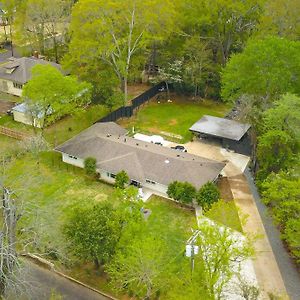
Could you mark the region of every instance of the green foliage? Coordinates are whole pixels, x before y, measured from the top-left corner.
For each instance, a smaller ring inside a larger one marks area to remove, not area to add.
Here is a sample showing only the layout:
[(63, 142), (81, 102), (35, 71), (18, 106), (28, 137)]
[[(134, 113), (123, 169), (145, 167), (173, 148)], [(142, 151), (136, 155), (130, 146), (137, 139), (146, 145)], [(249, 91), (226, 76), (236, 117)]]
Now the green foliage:
[(96, 167), (97, 161), (96, 159), (92, 157), (89, 157), (84, 160), (84, 168), (86, 172), (87, 175), (91, 176), (95, 176), (96, 174)]
[(74, 209), (64, 227), (64, 232), (70, 244), (73, 254), (78, 257), (87, 261), (93, 261), (96, 267), (110, 260), (115, 250), (116, 245), (120, 237), (121, 231), (121, 223), (116, 217), (117, 215), (112, 205), (107, 202), (101, 202), (89, 207), (79, 207)]
[(192, 203), (194, 198), (196, 194), (196, 190), (194, 186), (191, 184), (187, 182), (181, 182), (175, 181), (171, 183), (170, 183), (168, 187), (167, 193), (169, 197), (183, 203), (190, 204)]
[(201, 206), (204, 211), (206, 211), (210, 209), (212, 207), (213, 203), (217, 202), (220, 198), (220, 193), (217, 186), (213, 183), (212, 182), (208, 182), (202, 186), (198, 192), (196, 196), (197, 203)]
[(117, 188), (124, 189), (127, 184), (128, 184), (130, 179), (127, 173), (123, 170), (121, 171), (120, 172), (116, 174), (115, 181), (115, 187)]
[(166, 289), (170, 278), (166, 277), (167, 269), (169, 269), (169, 265), (170, 257), (167, 246), (165, 241), (154, 234), (150, 234), (141, 228), (135, 228), (134, 230), (125, 233), (124, 237), (120, 241), (118, 248), (112, 262), (107, 267), (107, 271), (111, 279), (111, 283), (116, 290), (127, 290), (131, 294), (141, 299), (149, 299), (163, 289)]
[(257, 149), (257, 157), (260, 165), (260, 169), (259, 180), (264, 179), (264, 176), (272, 172), (278, 172), (282, 169), (287, 168), (291, 163), (293, 156), (293, 150), (295, 146), (295, 142), (293, 140), (285, 131), (275, 130), (268, 131), (259, 138)]
[(299, 13), (300, 15), (300, 2), (297, 0), (288, 0), (290, 1), (282, 0), (267, 0), (264, 6), (264, 12), (261, 17), (260, 24), (258, 29), (261, 36), (270, 34), (288, 38), (294, 40), (299, 40), (300, 34)]
[(69, 76), (64, 76), (61, 72), (51, 65), (37, 65), (32, 68), (32, 78), (23, 88), (22, 96), (28, 107), (28, 114), (34, 118), (42, 118), (42, 124), (46, 125), (57, 120), (63, 116), (77, 111), (82, 107), (90, 102), (90, 85), (84, 82), (79, 82), (75, 77)]
[[(283, 234), (283, 238), (287, 243), (290, 248), (292, 253), (296, 259), (297, 262), (300, 263), (300, 251), (299, 247), (300, 243), (300, 221), (299, 217), (296, 219), (291, 219), (286, 223), (286, 227)], [(300, 210), (299, 207), (299, 203), (298, 206), (298, 211)]]
[(276, 221), (281, 227), (283, 239), (286, 241), (297, 261), (300, 262), (300, 255), (299, 248), (300, 242), (299, 227), (300, 205), (299, 198), (300, 200), (300, 180), (297, 171), (293, 170), (288, 173), (282, 171), (277, 174), (270, 174), (265, 181), (261, 184), (262, 196), (263, 201), (269, 206)]
[(300, 50), (300, 42), (289, 41), (283, 38), (273, 37), (268, 37), (264, 39), (252, 39), (247, 45), (242, 53), (233, 55), (224, 69), (222, 73), (222, 96), (224, 101), (234, 101), (243, 95), (252, 95), (263, 98), (260, 100), (268, 101), (276, 99), (281, 95), (288, 92), (295, 93), (300, 93), (300, 58), (298, 54)]
[[(89, 69), (93, 68), (93, 73), (101, 71), (104, 64), (118, 79), (120, 87), (124, 93), (124, 100), (125, 104), (127, 100), (127, 83), (131, 72), (140, 65), (140, 61), (133, 60), (139, 52), (142, 51), (155, 40), (159, 40), (168, 35), (169, 29), (173, 27), (175, 12), (173, 2), (169, 0), (162, 2), (158, 0), (151, 1), (147, 0), (143, 1), (103, 0), (81, 0), (76, 3), (72, 11), (70, 53), (68, 56), (68, 64), (77, 66), (77, 69), (84, 68), (87, 64)], [(139, 62), (138, 66), (133, 63)], [(161, 30), (162, 26), (165, 30)]]
[[(215, 299), (219, 299), (224, 287), (235, 274), (233, 266), (233, 262), (245, 260), (253, 255), (253, 249), (250, 244), (250, 241), (246, 240), (242, 241), (240, 236), (234, 234), (229, 228), (225, 227), (221, 230), (219, 226), (214, 225), (203, 220), (199, 227), (201, 233), (197, 241), (199, 245), (199, 253), (198, 258), (200, 264), (204, 270), (205, 282), (210, 295), (215, 297)], [(238, 275), (240, 271), (236, 270), (237, 274)]]
[(270, 130), (279, 130), (284, 131), (292, 137), (295, 141), (299, 143), (300, 139), (300, 97), (292, 94), (287, 94), (282, 96), (279, 100), (274, 103), (274, 106), (264, 112), (262, 125), (260, 130), (262, 133), (266, 132)]

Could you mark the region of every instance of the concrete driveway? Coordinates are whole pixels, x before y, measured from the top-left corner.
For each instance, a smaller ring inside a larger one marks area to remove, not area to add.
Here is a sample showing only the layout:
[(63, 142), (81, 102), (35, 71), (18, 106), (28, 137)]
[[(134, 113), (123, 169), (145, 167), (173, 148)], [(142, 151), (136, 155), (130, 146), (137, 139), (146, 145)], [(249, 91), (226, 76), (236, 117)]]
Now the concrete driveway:
[[(258, 283), (262, 292), (263, 299), (269, 299), (268, 293), (280, 295), (285, 299), (287, 294), (286, 288), (272, 248), (267, 235), (259, 212), (257, 208), (255, 200), (249, 187), (248, 182), (244, 174), (250, 159), (249, 157), (226, 150), (215, 144), (211, 144), (205, 141), (197, 140), (184, 145), (189, 153), (200, 156), (219, 161), (226, 161), (227, 164), (223, 171), (223, 175), (227, 177), (234, 199), (236, 205), (239, 209), (239, 213), (241, 218), (245, 215), (249, 216), (246, 223), (242, 225), (244, 233), (251, 235), (258, 234), (259, 238), (254, 244), (256, 254), (253, 263)], [(293, 300), (297, 298), (290, 293)]]

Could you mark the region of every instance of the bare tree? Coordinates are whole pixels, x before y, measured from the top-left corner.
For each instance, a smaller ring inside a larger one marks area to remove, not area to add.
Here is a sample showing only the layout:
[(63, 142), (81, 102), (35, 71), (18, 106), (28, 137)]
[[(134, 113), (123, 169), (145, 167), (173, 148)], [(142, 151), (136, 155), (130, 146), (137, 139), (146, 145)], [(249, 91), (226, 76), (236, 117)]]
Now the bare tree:
[(15, 200), (12, 196), (13, 196), (13, 192), (7, 188), (2, 186), (1, 188), (2, 192), (2, 199), (0, 208), (2, 211), (2, 227), (0, 231), (0, 297), (6, 294), (7, 289), (20, 289), (24, 284), (24, 282), (19, 275), (21, 270), (21, 265), (17, 253), (16, 248), (16, 244), (17, 240), (16, 235), (17, 222), (18, 222), (22, 215), (22, 214), (18, 212)]

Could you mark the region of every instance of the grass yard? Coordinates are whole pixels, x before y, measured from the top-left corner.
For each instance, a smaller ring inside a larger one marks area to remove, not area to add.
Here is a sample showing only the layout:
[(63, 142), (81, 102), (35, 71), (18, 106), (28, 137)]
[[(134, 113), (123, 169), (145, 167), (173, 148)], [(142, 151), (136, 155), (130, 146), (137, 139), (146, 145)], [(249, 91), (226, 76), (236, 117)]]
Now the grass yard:
[[(44, 135), (46, 139), (51, 145), (56, 146), (65, 141), (71, 138), (90, 126), (99, 119), (107, 114), (108, 110), (104, 106), (100, 105), (92, 105), (85, 110), (71, 116), (64, 117), (64, 118), (47, 127), (44, 131)], [(12, 116), (5, 116), (0, 119), (0, 125), (30, 134), (34, 133), (32, 126), (27, 125), (14, 121)], [(41, 131), (39, 128), (37, 131)]]
[(19, 141), (12, 138), (10, 138), (0, 134), (0, 157), (4, 154), (12, 149), (14, 149), (16, 145), (17, 145)]
[(65, 242), (61, 231), (61, 227), (72, 206), (77, 204), (110, 199), (113, 192), (113, 187), (109, 185), (96, 181), (87, 177), (82, 169), (76, 168), (62, 163), (59, 154), (54, 152), (42, 153), (39, 158), (33, 155), (29, 154), (17, 159), (13, 160), (6, 169), (4, 178), (6, 186), (10, 187), (24, 204), (26, 212), (21, 219), (26, 228), (31, 227), (37, 232), (37, 247), (42, 253), (50, 249), (60, 249), (64, 252)]
[(154, 100), (149, 104), (141, 108), (133, 118), (120, 121), (120, 124), (131, 130), (134, 125), (136, 131), (140, 131), (145, 133), (158, 134), (165, 136), (170, 139), (169, 134), (174, 135), (178, 135), (183, 138), (177, 141), (183, 143), (189, 141), (193, 135), (189, 131), (190, 127), (205, 114), (222, 117), (229, 111), (230, 106), (210, 100), (206, 100), (199, 102), (188, 100), (183, 96), (174, 96), (170, 98), (174, 101), (171, 103), (164, 102), (158, 103)]
[(230, 228), (240, 232), (244, 232), (242, 230), (241, 222), (239, 218), (238, 211), (233, 200), (229, 201), (221, 200), (220, 201), (214, 204), (210, 210), (203, 214), (207, 217), (218, 223), (228, 226)]

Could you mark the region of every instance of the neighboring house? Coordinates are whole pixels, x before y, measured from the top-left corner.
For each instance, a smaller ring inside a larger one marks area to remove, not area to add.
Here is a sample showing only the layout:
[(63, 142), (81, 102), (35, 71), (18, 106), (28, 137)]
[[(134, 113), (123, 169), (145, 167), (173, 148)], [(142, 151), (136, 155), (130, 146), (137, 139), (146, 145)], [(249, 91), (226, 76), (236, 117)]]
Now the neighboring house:
[[(30, 113), (26, 104), (27, 103), (20, 103), (11, 109), (12, 114), (13, 114), (14, 121), (23, 123), (27, 125), (33, 125), (34, 127), (41, 128), (43, 127), (44, 118), (44, 114), (43, 112), (37, 113), (37, 117), (33, 117), (31, 113)], [(50, 109), (48, 114), (52, 114), (51, 113)]]
[(189, 130), (201, 138), (207, 138), (217, 142), (221, 144), (225, 148), (233, 150), (238, 153), (246, 155), (250, 155), (252, 150), (251, 144), (251, 140), (249, 131), (252, 125), (248, 124), (245, 124), (231, 120), (212, 116), (204, 115), (201, 119), (194, 124)]
[(17, 96), (21, 96), (22, 92), (23, 85), (27, 83), (31, 78), (31, 69), (36, 65), (41, 64), (45, 65), (50, 64), (56, 68), (61, 71), (61, 66), (58, 64), (44, 60), (33, 57), (23, 57), (21, 58), (10, 58), (9, 62), (3, 64), (0, 68), (0, 91)]
[(148, 188), (161, 194), (166, 195), (168, 185), (175, 180), (183, 182), (189, 182), (197, 188), (199, 188), (208, 181), (215, 181), (226, 164), (186, 153), (180, 153), (172, 149), (146, 142), (140, 141), (130, 137), (126, 136), (126, 130), (112, 122), (105, 123), (97, 123), (55, 149), (62, 154), (63, 162), (83, 168), (84, 166), (84, 160), (88, 157), (94, 157), (97, 161), (97, 171), (100, 175), (101, 179), (110, 183), (114, 183), (116, 174), (122, 170), (126, 171), (130, 179), (131, 184), (140, 187)]

